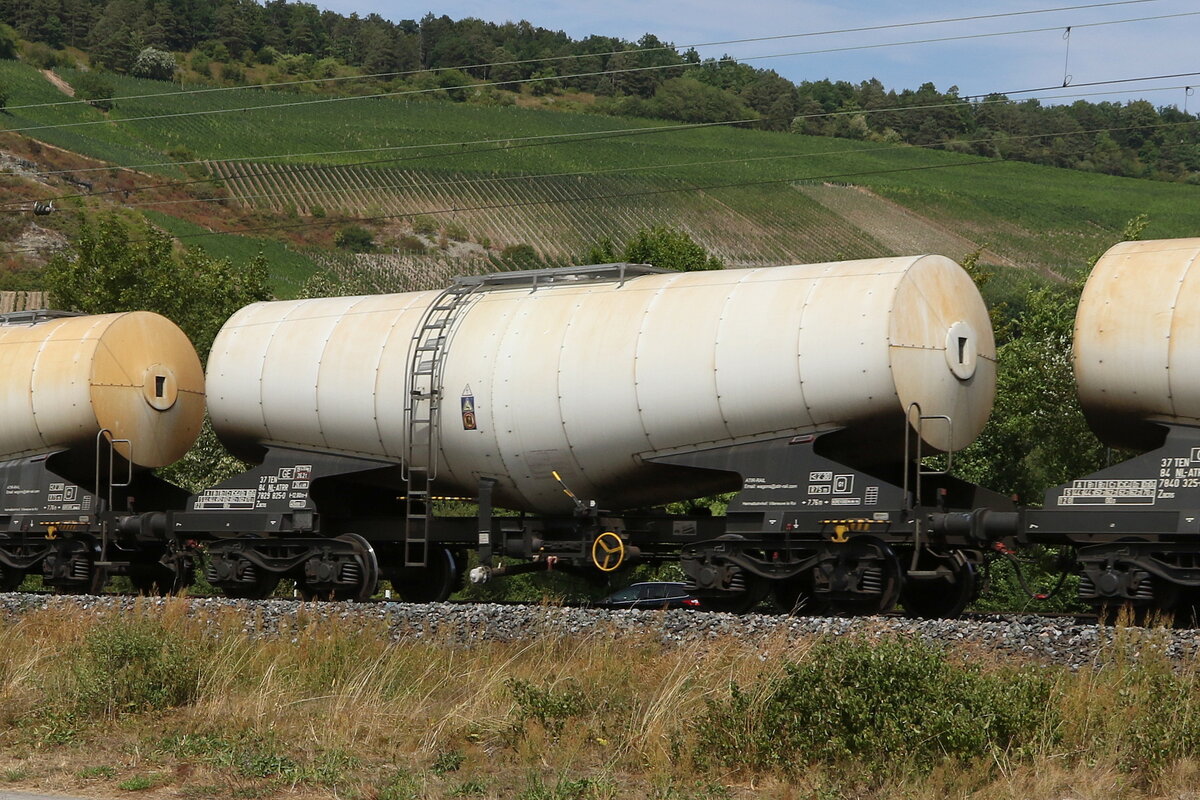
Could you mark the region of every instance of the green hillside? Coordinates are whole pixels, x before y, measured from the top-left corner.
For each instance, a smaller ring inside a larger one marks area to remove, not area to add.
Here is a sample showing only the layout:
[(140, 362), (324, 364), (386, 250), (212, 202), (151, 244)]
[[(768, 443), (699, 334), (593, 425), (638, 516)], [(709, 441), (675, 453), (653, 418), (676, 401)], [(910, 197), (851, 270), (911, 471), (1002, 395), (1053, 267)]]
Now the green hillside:
[[(1200, 186), (1113, 177), (910, 147), (724, 127), (675, 130), (657, 122), (507, 107), (382, 98), (299, 104), (325, 97), (248, 88), (177, 96), (174, 84), (113, 76), (118, 95), (159, 95), (118, 101), (108, 115), (83, 105), (20, 107), (69, 99), (34, 68), (12, 61), (0, 61), (0, 79), (11, 91), (2, 126), (60, 147), (118, 164), (154, 165), (185, 157), (205, 160), (233, 197), (222, 207), (209, 203), (202, 215), (222, 217), (234, 229), (288, 222), (292, 227), (255, 236), (294, 236), (299, 232), (326, 232), (350, 218), (369, 217), (383, 244), (410, 232), (418, 214), (443, 230), (449, 223), (477, 245), (468, 255), (529, 243), (547, 260), (571, 260), (587, 245), (607, 235), (618, 240), (645, 224), (669, 224), (685, 229), (732, 265), (770, 264), (938, 250), (955, 258), (984, 247), (983, 262), (1063, 275), (1076, 271), (1134, 215), (1147, 213), (1151, 238), (1200, 235)], [(140, 171), (174, 177), (183, 175), (176, 166), (142, 166)], [(162, 208), (185, 218), (198, 203)], [(303, 276), (293, 261), (283, 292)], [(69, 84), (79, 73), (63, 68), (61, 75)], [(122, 202), (137, 205), (136, 192)]]

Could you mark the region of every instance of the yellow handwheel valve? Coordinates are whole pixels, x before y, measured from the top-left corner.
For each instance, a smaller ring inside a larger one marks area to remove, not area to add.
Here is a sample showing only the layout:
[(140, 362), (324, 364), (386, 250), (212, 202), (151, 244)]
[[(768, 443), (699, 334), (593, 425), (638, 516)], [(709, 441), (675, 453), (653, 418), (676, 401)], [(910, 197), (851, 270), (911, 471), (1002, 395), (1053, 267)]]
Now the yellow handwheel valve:
[(625, 558), (625, 545), (620, 536), (613, 532), (605, 532), (597, 536), (593, 543), (591, 550), (592, 561), (595, 567), (604, 572), (613, 572), (621, 566)]

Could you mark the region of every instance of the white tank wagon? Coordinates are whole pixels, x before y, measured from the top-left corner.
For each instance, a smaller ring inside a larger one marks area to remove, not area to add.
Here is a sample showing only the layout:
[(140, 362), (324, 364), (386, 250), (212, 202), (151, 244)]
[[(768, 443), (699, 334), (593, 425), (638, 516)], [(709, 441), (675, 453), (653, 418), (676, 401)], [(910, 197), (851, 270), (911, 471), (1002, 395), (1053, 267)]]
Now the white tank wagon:
[[(661, 503), (705, 492), (681, 472), (648, 461), (690, 451), (841, 429), (856, 433), (855, 450), (880, 435), (874, 458), (896, 457), (907, 410), (950, 418), (952, 425), (930, 420), (921, 427), (927, 448), (953, 451), (972, 441), (988, 418), (995, 388), (994, 342), (985, 305), (968, 276), (949, 258), (924, 256), (709, 272), (649, 274), (608, 281), (552, 281), (530, 286), (488, 288), (469, 297), (445, 334), (439, 369), (442, 398), (435, 438), (439, 451), (435, 488), (472, 497), (482, 478), (495, 479), (497, 504), (546, 513), (570, 510), (571, 503), (551, 475), (556, 471), (575, 494), (612, 510)], [(439, 292), (259, 303), (241, 310), (227, 322), (212, 347), (207, 374), (209, 407), (215, 429), (234, 452), (248, 456), (274, 445), (403, 463), (410, 455), (406, 411), (412, 343)]]
[(1075, 319), (1073, 363), (1080, 404), (1094, 432), (1109, 445), (1139, 451), (1124, 460), (1114, 459), (1092, 474), (1073, 475), (1067, 483), (1047, 489), (1042, 507), (1023, 509), (1018, 544), (1065, 547), (1074, 560), (1070, 565), (1079, 575), (1077, 597), (1103, 615), (1115, 616), (1117, 608), (1129, 607), (1135, 620), (1149, 614), (1192, 626), (1200, 613), (1200, 449), (1200, 335), (1200, 238), (1124, 242), (1111, 247), (1095, 264), (1082, 293)]
[(1125, 242), (1110, 248), (1095, 265), (1083, 291), (1075, 320), (1074, 368), (1081, 405), (1096, 434), (1110, 445), (1146, 449), (1161, 444), (1163, 429), (1156, 422), (1200, 425), (1200, 310), (1200, 238)]
[(122, 457), (143, 468), (158, 468), (175, 462), (187, 452), (199, 434), (205, 408), (202, 366), (189, 339), (173, 322), (157, 314), (140, 311), (92, 316), (48, 316), (32, 313), (9, 315), (0, 322), (0, 462), (62, 450), (77, 451), (84, 463), (94, 458), (99, 432), (108, 431)]

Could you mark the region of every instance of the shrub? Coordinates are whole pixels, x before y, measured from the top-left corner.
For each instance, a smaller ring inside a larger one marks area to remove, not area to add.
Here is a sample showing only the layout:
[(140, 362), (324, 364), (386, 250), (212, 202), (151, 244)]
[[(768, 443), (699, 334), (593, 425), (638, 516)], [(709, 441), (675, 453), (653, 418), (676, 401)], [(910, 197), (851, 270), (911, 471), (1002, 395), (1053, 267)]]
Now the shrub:
[(314, 63), (309, 71), (309, 77), (318, 79), (331, 78), (336, 76), (342, 64), (337, 58), (327, 57), (319, 60)]
[(225, 62), (230, 60), (230, 53), (224, 42), (215, 39), (202, 42), (197, 49), (212, 61)]
[(189, 67), (194, 71), (205, 76), (209, 76), (211, 71), (211, 63), (212, 59), (206, 54), (199, 50), (191, 55), (188, 61)]
[(25, 61), (41, 69), (52, 69), (59, 66), (68, 64), (69, 60), (47, 44), (40, 42), (36, 42), (25, 48)]
[(723, 269), (723, 264), (719, 259), (708, 254), (704, 247), (692, 239), (686, 232), (665, 226), (639, 229), (625, 245), (623, 256), (626, 261), (649, 264), (659, 267), (682, 271)]
[(575, 683), (569, 680), (561, 687), (549, 686), (538, 686), (528, 681), (513, 678), (506, 681), (506, 685), (512, 694), (516, 705), (515, 715), (519, 721), (536, 720), (554, 737), (560, 736), (568, 719), (579, 716), (585, 711), (588, 705), (586, 695)]
[(518, 265), (531, 265), (536, 263), (539, 259), (537, 252), (531, 245), (524, 243), (518, 243), (504, 247), (500, 255), (502, 260)]
[(437, 233), (438, 229), (437, 223), (433, 218), (423, 215), (418, 215), (413, 219), (412, 224), (414, 233), (424, 235), (433, 235)]
[(197, 160), (195, 152), (185, 145), (180, 144), (172, 147), (164, 151), (164, 155), (173, 161), (178, 162), (189, 162)]
[[(451, 68), (437, 73), (435, 81), (438, 87), (444, 90), (444, 95), (454, 102), (462, 102), (468, 99), (469, 93), (469, 88), (472, 82), (470, 76), (460, 70)], [(442, 95), (441, 91), (436, 95)]]
[(787, 664), (783, 673), (748, 691), (732, 684), (729, 699), (710, 702), (699, 726), (697, 759), (712, 758), (726, 766), (797, 771), (809, 765), (856, 762), (874, 770), (909, 768), (924, 772), (944, 761), (961, 761), (1004, 753), (1012, 755), (1036, 743), (1038, 732), (1051, 730), (1055, 711), (1049, 707), (1051, 680), (1029, 669), (987, 673), (971, 665), (951, 663), (943, 653), (928, 645), (892, 640), (879, 642), (841, 641), (818, 645), (803, 662)]
[(454, 241), (465, 241), (469, 239), (469, 234), (466, 228), (461, 223), (455, 222), (448, 222), (445, 226), (443, 230), (447, 238)]
[(126, 620), (114, 619), (105, 625), (96, 627), (89, 632), (72, 665), (76, 686), (74, 704), (76, 712), (85, 716), (115, 716), (122, 713), (159, 710), (186, 705), (194, 701), (199, 693), (200, 666), (206, 661), (197, 641), (170, 630), (157, 621), (141, 619)]
[(224, 80), (233, 83), (244, 83), (246, 74), (243, 66), (239, 62), (229, 61), (221, 64), (220, 71), (220, 77)]
[(281, 55), (280, 51), (270, 45), (266, 45), (258, 51), (255, 58), (258, 63), (266, 65), (273, 65), (278, 61)]
[(18, 37), (14, 29), (6, 24), (0, 22), (0, 59), (16, 59), (18, 50)]
[(81, 74), (75, 81), (74, 86), (77, 95), (94, 107), (104, 111), (110, 111), (114, 104), (115, 85), (106, 74), (95, 71), (90, 71)]
[(401, 236), (395, 243), (395, 247), (397, 251), (407, 253), (422, 254), (426, 252), (427, 248), (424, 242), (415, 236)]
[(451, 750), (439, 754), (436, 758), (431, 766), (430, 771), (439, 776), (452, 772), (458, 771), (461, 767), (465, 760), (464, 754), (457, 750)]
[(335, 246), (357, 253), (366, 253), (373, 252), (375, 248), (373, 234), (367, 229), (358, 225), (348, 225), (337, 233), (335, 237)]

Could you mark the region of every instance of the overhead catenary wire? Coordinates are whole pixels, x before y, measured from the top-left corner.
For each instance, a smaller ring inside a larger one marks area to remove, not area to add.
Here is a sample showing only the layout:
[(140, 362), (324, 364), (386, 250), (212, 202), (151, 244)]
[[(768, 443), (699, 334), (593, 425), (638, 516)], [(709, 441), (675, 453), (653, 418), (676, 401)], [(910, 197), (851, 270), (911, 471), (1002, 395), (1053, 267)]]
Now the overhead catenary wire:
[[(113, 119), (89, 120), (65, 123), (8, 128), (7, 132), (16, 133), (129, 123), (134, 122), (270, 110), (365, 100), (411, 96), (462, 89), (472, 89), (611, 75), (701, 68), (726, 62), (737, 63), (809, 55), (817, 55), (956, 41), (965, 41), (1062, 30), (1062, 25), (1040, 28), (969, 34), (904, 41), (857, 45), (784, 53), (725, 58), (707, 62), (631, 67), (552, 76), (537, 76), (513, 80), (488, 81), (455, 86), (391, 91), (352, 96), (325, 97), (279, 103), (154, 114)], [(1200, 16), (1200, 10), (1172, 14), (1103, 21), (1075, 25), (1076, 28), (1089, 28), (1186, 17)]]
[[(772, 120), (768, 118), (754, 117), (728, 121), (626, 128), (568, 133), (416, 144), (311, 153), (274, 155), (268, 158), (302, 157), (402, 150), (407, 151), (458, 148), (448, 152), (437, 152), (354, 161), (341, 164), (312, 164), (290, 165), (273, 172), (258, 170), (221, 176), (214, 175), (186, 180), (173, 180), (125, 189), (111, 189), (58, 195), (53, 198), (58, 201), (118, 194), (124, 195), (161, 189), (181, 189), (190, 185), (227, 183), (231, 181), (273, 175), (290, 175), (347, 168), (501, 152), (533, 147), (596, 141), (693, 129), (733, 126)], [(965, 101), (946, 102), (912, 106), (891, 106), (872, 109), (853, 109), (788, 116), (787, 120), (811, 120), (844, 116), (921, 111), (961, 107)], [(85, 169), (46, 171), (36, 173), (40, 177), (112, 169), (112, 165)], [(1062, 99), (1099, 96), (1116, 92), (1074, 93), (1050, 96), (1040, 99)], [(211, 159), (183, 162), (166, 162), (149, 166), (177, 166), (208, 163)], [(976, 106), (1010, 103), (1006, 98), (976, 101), (970, 104)], [(256, 162), (268, 159), (247, 157), (235, 159), (219, 159), (223, 162)], [(9, 207), (28, 205), (26, 201), (0, 202), (0, 212)], [(1143, 91), (1166, 91), (1184, 87), (1151, 87)], [(467, 149), (470, 145), (502, 145), (498, 147), (478, 147)]]
[[(1200, 70), (1191, 72), (1170, 73), (1132, 78), (1111, 79), (1076, 83), (1072, 82), (1069, 88), (1076, 89), (1081, 88), (1168, 79), (1190, 77), (1200, 75)], [(1033, 93), (1037, 92), (1061, 90), (1068, 87), (1057, 85), (1045, 86), (997, 92), (978, 93), (962, 96), (966, 101), (975, 98), (985, 98), (997, 95), (1006, 96)], [(1169, 89), (1188, 88), (1188, 87), (1171, 86), (1143, 89), (1139, 91), (1160, 91)], [(1091, 95), (1081, 95), (1073, 93), (1059, 97), (1050, 96), (1036, 99), (1056, 99), (1071, 98)]]
[[(698, 48), (866, 32), (985, 20), (1157, 2), (1162, 0), (1113, 0), (1107, 2), (916, 21), (755, 37), (676, 45), (522, 59), (507, 60), (410, 70), (232, 86), (212, 87), (135, 95), (121, 95), (101, 99), (110, 101), (155, 98), (232, 91), (242, 89), (264, 89), (355, 81), (373, 79), (402, 77), (427, 72), (460, 71), (588, 58), (601, 58), (624, 54), (640, 54), (653, 52), (686, 50)], [(85, 99), (8, 106), (8, 111), (87, 103)]]

